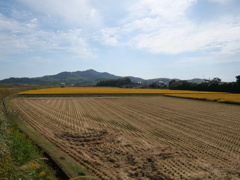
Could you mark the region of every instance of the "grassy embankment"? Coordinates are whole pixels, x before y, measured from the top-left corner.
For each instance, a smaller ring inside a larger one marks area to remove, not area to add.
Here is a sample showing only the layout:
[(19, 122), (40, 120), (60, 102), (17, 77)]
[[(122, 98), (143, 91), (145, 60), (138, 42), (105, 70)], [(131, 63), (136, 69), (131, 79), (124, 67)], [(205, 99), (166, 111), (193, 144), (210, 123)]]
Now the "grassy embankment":
[[(7, 179), (11, 180), (15, 179), (32, 180), (43, 180), (41, 179), (48, 180), (46, 179), (53, 180), (57, 180), (53, 171), (48, 165), (43, 161), (47, 159), (43, 157), (43, 152), (39, 151), (30, 139), (26, 138), (24, 134), (19, 131), (11, 116), (6, 114), (1, 101), (0, 108), (0, 179)], [(0, 91), (0, 100), (4, 97), (9, 95), (20, 91), (30, 89), (25, 87), (1, 86)]]

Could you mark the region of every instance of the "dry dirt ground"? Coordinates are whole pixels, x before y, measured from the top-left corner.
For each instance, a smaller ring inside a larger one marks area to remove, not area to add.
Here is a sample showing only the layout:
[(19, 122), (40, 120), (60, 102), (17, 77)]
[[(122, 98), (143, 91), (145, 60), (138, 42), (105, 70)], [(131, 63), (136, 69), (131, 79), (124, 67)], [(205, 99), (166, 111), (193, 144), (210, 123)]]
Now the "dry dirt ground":
[(85, 167), (94, 173), (98, 179), (115, 180), (133, 180), (137, 179), (141, 180), (182, 179), (240, 179), (240, 106), (236, 105), (223, 104), (193, 100), (159, 96), (145, 97), (141, 96), (135, 97), (66, 97), (16, 98), (12, 100), (12, 104), (17, 113), (32, 127), (64, 152), (68, 154), (80, 165)]

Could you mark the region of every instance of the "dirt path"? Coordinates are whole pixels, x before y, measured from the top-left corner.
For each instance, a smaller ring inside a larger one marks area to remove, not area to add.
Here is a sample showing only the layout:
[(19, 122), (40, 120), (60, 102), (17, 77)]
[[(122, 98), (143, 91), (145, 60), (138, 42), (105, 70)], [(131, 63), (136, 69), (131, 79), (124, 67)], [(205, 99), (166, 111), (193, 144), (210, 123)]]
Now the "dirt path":
[(90, 170), (100, 179), (120, 179), (124, 180), (139, 179), (150, 179), (154, 180), (169, 179), (240, 179), (240, 106), (166, 97), (157, 96), (155, 97), (94, 97), (64, 98), (55, 97), (53, 98), (17, 98), (12, 100), (12, 105), (22, 118), (37, 131), (63, 151), (71, 156), (76, 162)]

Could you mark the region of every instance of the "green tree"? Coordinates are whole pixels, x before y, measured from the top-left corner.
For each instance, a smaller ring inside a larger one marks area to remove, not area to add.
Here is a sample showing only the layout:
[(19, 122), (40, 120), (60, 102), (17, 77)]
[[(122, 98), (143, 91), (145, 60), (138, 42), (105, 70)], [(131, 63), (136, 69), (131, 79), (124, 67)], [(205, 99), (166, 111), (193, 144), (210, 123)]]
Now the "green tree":
[(127, 77), (123, 78), (117, 79), (105, 79), (100, 81), (95, 85), (98, 86), (109, 86), (116, 87), (120, 87), (124, 85), (128, 85), (132, 83), (131, 79)]
[(237, 84), (239, 84), (240, 86), (240, 75), (238, 75), (237, 77), (236, 75), (236, 80)]
[(212, 79), (211, 82), (212, 83), (219, 84), (221, 81), (221, 79), (217, 77), (216, 77)]

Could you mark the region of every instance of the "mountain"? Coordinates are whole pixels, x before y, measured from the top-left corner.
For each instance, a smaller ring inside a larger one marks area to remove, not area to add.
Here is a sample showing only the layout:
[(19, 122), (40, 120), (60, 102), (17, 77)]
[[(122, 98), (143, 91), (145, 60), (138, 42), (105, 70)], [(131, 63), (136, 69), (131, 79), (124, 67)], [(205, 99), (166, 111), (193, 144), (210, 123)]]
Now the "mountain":
[[(42, 85), (58, 85), (62, 83), (71, 84), (77, 84), (86, 86), (89, 85), (94, 85), (98, 82), (104, 79), (115, 79), (122, 78), (122, 76), (118, 76), (105, 72), (101, 73), (96, 71), (92, 69), (90, 69), (85, 71), (67, 72), (62, 72), (55, 75), (49, 75), (41, 77), (31, 78), (23, 77), (25, 78), (15, 78), (13, 77), (6, 79), (0, 81), (0, 84), (23, 84)], [(126, 76), (128, 77), (134, 82), (150, 83), (152, 82), (161, 81), (165, 82), (169, 82), (173, 79), (163, 78), (153, 79), (147, 80), (140, 78), (130, 76)]]
[(120, 76), (116, 76), (105, 72), (103, 73), (98, 72), (94, 70), (90, 69), (90, 70), (83, 71), (69, 72), (62, 72), (55, 75), (49, 75), (41, 77), (31, 78), (23, 77), (25, 78), (13, 78), (13, 77), (6, 79), (0, 81), (0, 84), (37, 84), (54, 85), (58, 85), (61, 83), (71, 84), (75, 84), (77, 83), (83, 85), (94, 85), (99, 81), (105, 79), (112, 79), (121, 78)]

